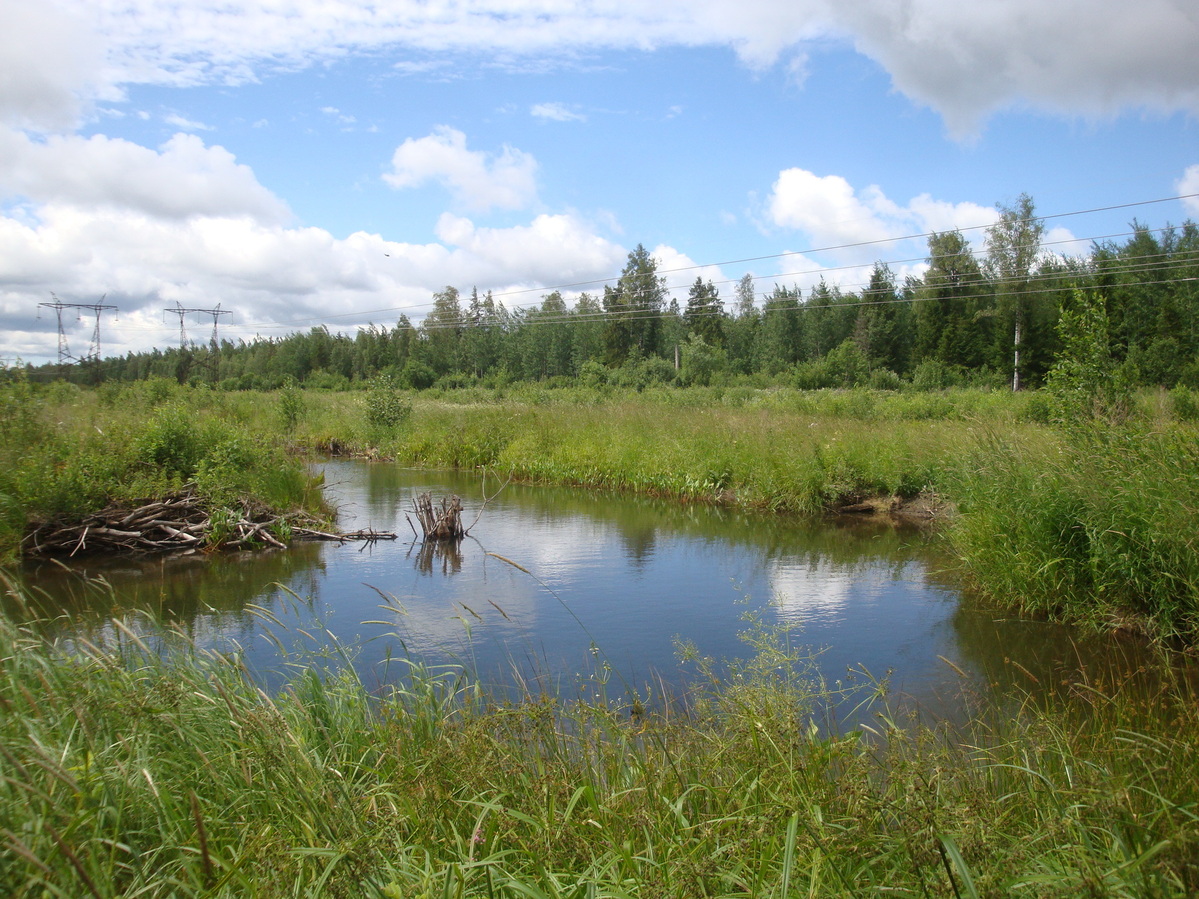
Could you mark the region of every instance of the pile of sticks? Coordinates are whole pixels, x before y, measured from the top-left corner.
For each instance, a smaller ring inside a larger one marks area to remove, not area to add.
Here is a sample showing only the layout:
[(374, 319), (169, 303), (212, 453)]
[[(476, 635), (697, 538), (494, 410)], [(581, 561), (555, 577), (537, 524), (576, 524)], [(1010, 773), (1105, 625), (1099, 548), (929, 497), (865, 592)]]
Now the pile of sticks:
[(246, 502), (222, 511), (219, 523), (189, 488), (159, 499), (145, 502), (136, 508), (110, 506), (77, 522), (50, 521), (39, 524), (28, 533), (21, 544), (26, 556), (72, 556), (85, 553), (156, 553), (192, 549), (234, 549), (264, 546), (285, 547), (281, 533), (300, 538), (342, 540), (359, 539), (364, 540), (395, 539), (397, 535), (371, 531), (361, 531), (350, 534), (330, 534), (311, 528), (317, 522), (299, 513), (279, 515)]
[[(461, 517), (463, 507), (459, 496), (443, 497), (439, 505), (435, 504), (430, 493), (422, 493), (414, 498), (412, 510), (422, 528), (424, 540), (459, 540), (465, 536), (468, 529), (464, 528)], [(417, 530), (413, 527), (414, 535)]]

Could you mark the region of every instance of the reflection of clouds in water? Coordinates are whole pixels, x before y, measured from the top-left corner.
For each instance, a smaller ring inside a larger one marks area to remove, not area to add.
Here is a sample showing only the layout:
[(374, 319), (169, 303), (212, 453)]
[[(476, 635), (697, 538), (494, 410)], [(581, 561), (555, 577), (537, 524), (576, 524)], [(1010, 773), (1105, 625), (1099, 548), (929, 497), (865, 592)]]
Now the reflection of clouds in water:
[(885, 584), (893, 579), (890, 573), (882, 567), (838, 565), (825, 558), (818, 557), (808, 560), (773, 560), (768, 564), (767, 576), (774, 604), (781, 618), (798, 623), (817, 620), (833, 621), (845, 618), (847, 607), (852, 603), (875, 600), (884, 594)]
[(536, 626), (539, 607), (544, 600), (544, 589), (527, 575), (496, 559), (489, 557), (476, 547), (472, 550), (464, 549), (463, 572), (442, 579), (435, 590), (387, 592), (392, 599), (387, 603), (380, 597), (380, 620), (394, 624), (394, 631), (409, 647), (416, 650), (466, 644), (468, 634), (503, 640), (530, 634)]
[(476, 528), (474, 535), (488, 551), (495, 552), (526, 568), (534, 575), (552, 585), (570, 582), (584, 576), (586, 572), (613, 558), (613, 536), (610, 524), (578, 515), (547, 517), (533, 520), (526, 514), (498, 514), (492, 519), (487, 519), (485, 527)]

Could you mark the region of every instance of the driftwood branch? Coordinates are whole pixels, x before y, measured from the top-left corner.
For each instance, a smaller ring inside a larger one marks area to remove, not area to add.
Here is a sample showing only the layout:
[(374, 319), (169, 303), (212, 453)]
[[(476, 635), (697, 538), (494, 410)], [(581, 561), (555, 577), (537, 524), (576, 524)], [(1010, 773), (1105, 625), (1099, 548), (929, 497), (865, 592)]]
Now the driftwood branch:
[(434, 503), (431, 493), (423, 493), (413, 498), (412, 512), (421, 526), (424, 540), (458, 540), (467, 534), (460, 519), (463, 508), (460, 498), (456, 495), (441, 498), (440, 504)]
[(473, 527), (477, 524), (488, 504), (498, 496), (506, 488), (513, 478), (513, 473), (510, 473), (507, 479), (489, 498), (486, 493), (486, 489), (485, 474), (482, 487), (483, 497), (483, 502), (470, 526), (464, 530), (464, 534), (469, 534)]
[(22, 542), (22, 551), (28, 556), (72, 556), (84, 553), (156, 553), (198, 548), (213, 549), (231, 549), (265, 546), (284, 548), (287, 534), (293, 539), (356, 540), (393, 540), (396, 534), (366, 530), (345, 534), (330, 533), (314, 528), (319, 522), (302, 513), (278, 514), (244, 500), (233, 509), (223, 510), (216, 523), (211, 509), (199, 500), (191, 486), (167, 497), (143, 502), (135, 508), (112, 506), (77, 521), (52, 520), (38, 524), (29, 531)]

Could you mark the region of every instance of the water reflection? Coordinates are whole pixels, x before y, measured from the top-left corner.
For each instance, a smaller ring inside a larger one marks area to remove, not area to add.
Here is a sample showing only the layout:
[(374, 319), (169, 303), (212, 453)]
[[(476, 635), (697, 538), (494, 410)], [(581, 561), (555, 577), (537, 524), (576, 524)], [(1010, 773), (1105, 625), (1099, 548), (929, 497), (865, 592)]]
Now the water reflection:
[[(1103, 649), (1045, 623), (1009, 620), (964, 602), (931, 537), (869, 522), (846, 526), (589, 492), (510, 485), (487, 504), (469, 539), (456, 543), (299, 544), (290, 551), (145, 560), (83, 561), (70, 569), (44, 564), (27, 568), (25, 578), (43, 592), (42, 608), (64, 615), (55, 626), (80, 638), (101, 638), (111, 631), (110, 618), (138, 608), (170, 623), (201, 645), (238, 653), (267, 678), (284, 676), (287, 662), (335, 641), (369, 681), (389, 679), (394, 657), (410, 652), (425, 661), (465, 663), (488, 682), (511, 683), (514, 678), (569, 690), (598, 659), (607, 660), (629, 684), (642, 687), (660, 677), (677, 684), (676, 637), (717, 658), (743, 655), (744, 615), (797, 628), (799, 640), (811, 646), (826, 681), (886, 677), (895, 693), (913, 697), (932, 714), (954, 715), (964, 691), (1031, 678), (1050, 684), (1081, 676), (1096, 677)], [(344, 528), (411, 533), (403, 512), (416, 492), (461, 495), (469, 523), (498, 485), (476, 476), (408, 471), (392, 466), (338, 461), (323, 467)]]
[(417, 572), (430, 577), (436, 573), (446, 576), (460, 572), (463, 564), (462, 547), (462, 540), (429, 540), (413, 544), (409, 554), (415, 556)]

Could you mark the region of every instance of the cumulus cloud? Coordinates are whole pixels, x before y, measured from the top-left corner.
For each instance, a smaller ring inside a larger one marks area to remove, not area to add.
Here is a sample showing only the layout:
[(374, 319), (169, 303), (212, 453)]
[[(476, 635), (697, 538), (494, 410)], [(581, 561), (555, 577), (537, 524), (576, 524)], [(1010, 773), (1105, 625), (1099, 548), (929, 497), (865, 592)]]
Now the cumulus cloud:
[(953, 203), (921, 194), (902, 205), (891, 199), (876, 184), (857, 190), (844, 178), (836, 175), (820, 176), (798, 167), (781, 171), (765, 204), (764, 216), (768, 227), (799, 231), (809, 244), (802, 252), (791, 252), (781, 259), (778, 275), (784, 283), (810, 289), (822, 281), (851, 291), (863, 287), (876, 260), (891, 260), (892, 271), (900, 278), (923, 273), (927, 241), (922, 234), (960, 229), (977, 252), (982, 252), (985, 228), (997, 220), (997, 210), (969, 202)]
[(1199, 163), (1188, 167), (1181, 178), (1176, 183), (1176, 188), (1178, 195), (1184, 197), (1183, 204), (1189, 216), (1199, 217)]
[(466, 281), (477, 283), (561, 283), (607, 277), (619, 269), (627, 254), (625, 250), (595, 233), (587, 223), (570, 214), (537, 215), (529, 225), (506, 228), (477, 227), (471, 220), (446, 213), (438, 220), (437, 235), (441, 241), (460, 252), (456, 264), (468, 266), (456, 269)]
[[(815, 41), (843, 41), (884, 66), (898, 91), (939, 111), (953, 133), (968, 137), (994, 111), (1017, 105), (1068, 115), (1109, 116), (1130, 108), (1199, 111), (1199, 20), (1192, 0), (1059, 0), (1010, 0), (1001, 4), (963, 4), (955, 0), (864, 0), (849, 4), (832, 0), (750, 0), (732, 5), (725, 0), (613, 0), (604, 4), (564, 4), (555, 0), (472, 0), (451, 4), (380, 4), (366, 0), (292, 0), (286, 5), (130, 0), (116, 5), (84, 0), (59, 0), (60, 5), (102, 39), (110, 84), (152, 83), (177, 85), (250, 82), (270, 69), (304, 66), (360, 50), (404, 52), (482, 51), (508, 59), (555, 56), (565, 61), (580, 50), (677, 46), (731, 46), (748, 66), (765, 67), (783, 60), (797, 80), (812, 66), (806, 50)], [(37, 77), (19, 80), (28, 110), (79, 85), (79, 57), (62, 54), (66, 70), (43, 64), (29, 51)], [(22, 11), (21, 29), (35, 32), (38, 0), (3, 0)]]
[(691, 257), (671, 246), (663, 244), (655, 247), (650, 254), (657, 262), (658, 271), (666, 280), (667, 287), (673, 297), (678, 300), (680, 306), (685, 305), (689, 289), (699, 277), (705, 282), (710, 281), (717, 285), (726, 304), (731, 301), (731, 291), (723, 285), (725, 278), (719, 266), (697, 264)]
[(130, 209), (152, 217), (178, 218), (197, 215), (249, 216), (263, 221), (284, 221), (289, 215), (286, 205), (258, 182), (253, 172), (221, 146), (207, 146), (196, 135), (176, 134), (156, 151), (124, 140), (105, 137), (54, 136), (41, 140), (23, 133), (0, 128), (0, 197), (23, 197), (31, 201)]
[(531, 155), (506, 145), (498, 154), (468, 150), (464, 133), (447, 126), (438, 126), (430, 136), (405, 140), (395, 151), (392, 160), (392, 170), (383, 176), (387, 183), (397, 189), (417, 187), (434, 180), (449, 190), (457, 205), (473, 211), (486, 211), (494, 208), (517, 209), (526, 207), (535, 200), (537, 162)]
[(846, 255), (857, 255), (863, 244), (866, 255), (877, 255), (878, 247), (869, 245), (927, 232), (977, 228), (991, 224), (998, 217), (995, 210), (972, 203), (949, 203), (921, 194), (902, 206), (888, 198), (877, 185), (857, 191), (846, 179), (836, 175), (820, 176), (798, 167), (781, 171), (767, 201), (767, 217), (775, 227), (798, 230), (809, 236), (818, 249), (837, 250)]

